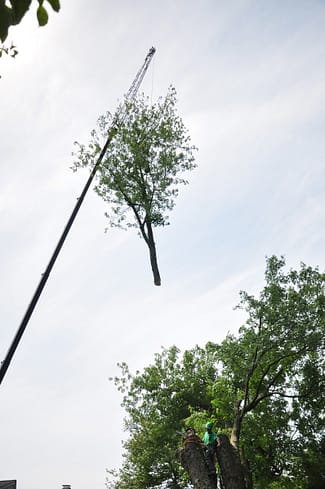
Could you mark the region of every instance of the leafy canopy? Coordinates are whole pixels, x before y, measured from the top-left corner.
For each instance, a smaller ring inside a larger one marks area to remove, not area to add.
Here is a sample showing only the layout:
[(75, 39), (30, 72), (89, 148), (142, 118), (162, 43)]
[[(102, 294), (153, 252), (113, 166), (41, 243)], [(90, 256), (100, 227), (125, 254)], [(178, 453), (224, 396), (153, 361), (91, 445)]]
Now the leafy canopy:
[(137, 227), (149, 248), (151, 264), (156, 284), (160, 286), (160, 282), (153, 231), (153, 227), (169, 225), (169, 212), (173, 209), (180, 185), (188, 183), (182, 174), (195, 168), (194, 157), (195, 147), (190, 144), (190, 138), (182, 120), (176, 110), (176, 90), (171, 86), (165, 98), (159, 98), (155, 104), (151, 105), (148, 98), (142, 94), (132, 101), (125, 101), (118, 110), (124, 116), (114, 131), (114, 117), (108, 112), (99, 118), (97, 130), (91, 132), (92, 139), (88, 146), (77, 143), (76, 159), (73, 170), (83, 167), (93, 168), (100, 154), (108, 135), (114, 133), (114, 137), (109, 145), (96, 175), (97, 183), (95, 190), (109, 205), (109, 209), (106, 213), (110, 225), (124, 228)]
[[(176, 90), (171, 86), (166, 97), (158, 99), (156, 104), (151, 105), (147, 96), (139, 95), (133, 102), (125, 102), (125, 113), (124, 118), (107, 150), (105, 157), (98, 171), (96, 191), (103, 199), (112, 205), (111, 210), (107, 215), (112, 226), (141, 226), (148, 218), (153, 226), (163, 226), (170, 223), (166, 212), (173, 209), (178, 192), (177, 185), (189, 183), (180, 174), (195, 167), (193, 152), (195, 147), (190, 144), (190, 138), (181, 118), (176, 114)], [(74, 170), (81, 166), (92, 167), (104, 144), (113, 121), (113, 115), (108, 112), (98, 119), (98, 130), (91, 131), (92, 139), (88, 147), (77, 143), (78, 150)]]
[(127, 415), (125, 423), (129, 438), (125, 445), (124, 464), (109, 485), (117, 489), (125, 489), (131, 485), (134, 489), (157, 487), (186, 487), (186, 479), (173, 454), (180, 440), (176, 432), (183, 430), (186, 425), (192, 426), (202, 435), (206, 421), (213, 420), (218, 431), (235, 437), (246, 475), (247, 487), (258, 489), (306, 489), (324, 487), (324, 469), (320, 469), (319, 447), (324, 447), (325, 433), (324, 402), (325, 398), (324, 354), (325, 328), (325, 274), (314, 268), (302, 264), (299, 270), (285, 271), (285, 259), (273, 256), (267, 260), (264, 287), (257, 298), (242, 291), (240, 306), (247, 311), (247, 320), (237, 335), (228, 335), (221, 344), (209, 343), (203, 348), (197, 346), (182, 353), (174, 346), (155, 355), (154, 363), (132, 376), (126, 364), (122, 364), (122, 375), (114, 381), (123, 394), (123, 405)]

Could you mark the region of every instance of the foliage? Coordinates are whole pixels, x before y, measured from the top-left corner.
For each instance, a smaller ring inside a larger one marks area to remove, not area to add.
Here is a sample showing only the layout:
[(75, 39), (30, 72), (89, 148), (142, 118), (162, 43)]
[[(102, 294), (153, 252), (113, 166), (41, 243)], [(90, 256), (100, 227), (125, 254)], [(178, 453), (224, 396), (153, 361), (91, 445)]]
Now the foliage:
[[(19, 24), (31, 6), (32, 0), (9, 0), (8, 2), (5, 0), (0, 0), (0, 39), (3, 43), (8, 35), (8, 31), (11, 26)], [(58, 0), (37, 0), (38, 4), (37, 12), (36, 13), (39, 26), (43, 26), (47, 24), (48, 20), (48, 13), (46, 8), (43, 4), (47, 1), (55, 12), (60, 11), (60, 1)]]
[[(320, 273), (318, 269), (313, 269), (302, 264), (299, 271), (291, 270), (286, 274), (284, 270), (285, 261), (272, 256), (267, 262), (265, 277), (266, 284), (258, 299), (242, 291), (240, 306), (248, 312), (248, 320), (241, 329), (237, 338), (229, 335), (220, 346), (219, 357), (222, 363), (221, 377), (227, 379), (228, 389), (232, 389), (233, 400), (230, 406), (233, 410), (232, 440), (234, 445), (243, 448), (242, 457), (245, 464), (254, 475), (256, 487), (265, 487), (265, 477), (269, 481), (275, 480), (287, 472), (299, 474), (299, 459), (295, 458), (299, 445), (303, 445), (306, 436), (316, 439), (324, 428), (324, 419), (320, 415), (324, 401), (324, 346), (325, 314), (324, 289), (325, 275)], [(259, 441), (263, 433), (263, 444)]]
[[(19, 24), (31, 6), (32, 0), (0, 0), (0, 40), (2, 44), (0, 46), (0, 59), (3, 54), (8, 55), (14, 59), (18, 53), (16, 46), (12, 43), (9, 47), (3, 44), (7, 38), (9, 29), (12, 26)], [(59, 12), (60, 8), (60, 0), (37, 0), (38, 4), (36, 14), (39, 27), (46, 25), (48, 21), (48, 13), (44, 3), (47, 1), (55, 12)]]
[(325, 487), (325, 437), (322, 437), (318, 442), (311, 444), (307, 444), (307, 447), (303, 450), (301, 460), (303, 468), (308, 478), (307, 489), (321, 489)]
[[(170, 481), (178, 487), (185, 487), (183, 476), (172, 455), (179, 442), (175, 433), (186, 425), (194, 426), (200, 434), (207, 419), (212, 419), (220, 431), (231, 435), (234, 446), (238, 448), (246, 474), (246, 487), (278, 489), (318, 489), (323, 481), (324, 467), (320, 469), (323, 458), (316, 456), (323, 444), (325, 436), (324, 401), (325, 275), (317, 269), (302, 265), (298, 271), (285, 272), (285, 260), (273, 256), (267, 260), (265, 279), (266, 283), (258, 299), (242, 291), (240, 307), (247, 311), (248, 319), (237, 336), (230, 335), (219, 345), (210, 342), (204, 348), (196, 347), (181, 354), (175, 346), (157, 355), (153, 364), (132, 376), (126, 365), (122, 365), (122, 376), (114, 381), (124, 394), (123, 405), (127, 412), (126, 425), (130, 437), (125, 446), (125, 462), (117, 477), (116, 488), (126, 488), (126, 469), (130, 469), (129, 477), (134, 488), (162, 487)], [(138, 477), (141, 472), (141, 485)]]
[(15, 58), (18, 53), (18, 52), (15, 45), (12, 42), (11, 44), (8, 48), (4, 45), (0, 46), (0, 58), (1, 58), (3, 54), (9, 55), (10, 57)]
[[(190, 143), (190, 138), (181, 119), (176, 112), (176, 91), (172, 86), (164, 99), (160, 98), (156, 104), (150, 105), (149, 100), (143, 95), (130, 102), (126, 101), (124, 109), (120, 106), (119, 111), (123, 111), (124, 116), (108, 148), (97, 173), (97, 184), (95, 190), (110, 206), (110, 212), (106, 213), (110, 225), (124, 228), (136, 226), (148, 247), (156, 285), (160, 285), (160, 281), (153, 235), (153, 227), (169, 225), (168, 212), (174, 207), (179, 185), (189, 183), (180, 174), (195, 168), (193, 153), (195, 148)], [(78, 143), (77, 160), (74, 165), (75, 170), (80, 167), (93, 167), (107, 138), (110, 129), (114, 124), (114, 118), (109, 112), (98, 119), (98, 131), (92, 130), (92, 139), (88, 148)]]
[(125, 442), (124, 447), (126, 452), (125, 461), (113, 485), (121, 489), (131, 486), (135, 488), (154, 487), (183, 487), (182, 481), (187, 479), (175, 458), (175, 451), (181, 440), (180, 432), (184, 431), (186, 418), (190, 415), (192, 409), (198, 410), (209, 408), (211, 399), (209, 386), (215, 377), (214, 353), (197, 347), (181, 355), (179, 350), (174, 346), (155, 355), (155, 360), (153, 364), (144, 369), (143, 373), (137, 372), (133, 378), (126, 364), (121, 364), (122, 376), (114, 379), (118, 388), (123, 394), (123, 406), (128, 416), (125, 420), (125, 427), (130, 435), (129, 440)]

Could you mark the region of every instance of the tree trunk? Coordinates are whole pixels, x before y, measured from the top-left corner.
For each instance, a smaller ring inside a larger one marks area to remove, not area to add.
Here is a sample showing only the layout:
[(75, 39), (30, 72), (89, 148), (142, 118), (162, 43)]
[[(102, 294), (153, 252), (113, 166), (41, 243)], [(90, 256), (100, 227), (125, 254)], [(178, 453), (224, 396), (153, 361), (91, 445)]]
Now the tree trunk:
[(220, 467), (223, 486), (224, 489), (246, 489), (244, 475), (242, 467), (238, 450), (233, 447), (230, 442), (228, 437), (224, 434), (219, 435), (220, 444), (217, 448), (217, 459)]
[(246, 489), (253, 489), (252, 473), (251, 472), (250, 465), (248, 461), (245, 456), (243, 448), (239, 448), (239, 442), (242, 423), (242, 417), (240, 413), (241, 412), (237, 412), (234, 419), (232, 431), (230, 439), (230, 443), (234, 448), (238, 454), (241, 462), (242, 470), (243, 477), (245, 481), (245, 485)]
[(204, 451), (201, 441), (198, 437), (194, 437), (198, 439), (192, 442), (187, 440), (183, 448), (179, 449), (177, 453), (178, 458), (181, 464), (189, 475), (192, 483), (195, 489), (216, 489), (217, 483), (217, 478), (215, 470), (212, 470), (208, 467)]
[(239, 412), (238, 413), (239, 408), (235, 414), (230, 441), (231, 445), (237, 450), (239, 449), (239, 441), (241, 428), (242, 422), (242, 418)]
[(148, 237), (147, 244), (149, 249), (151, 266), (154, 278), (154, 283), (157, 287), (161, 285), (161, 280), (159, 271), (158, 266), (157, 256), (155, 243), (154, 241), (153, 232), (151, 224), (151, 223), (147, 218), (146, 222), (147, 232), (147, 239)]
[[(209, 467), (205, 453), (199, 438), (195, 436), (188, 441), (186, 440), (183, 448), (177, 451), (177, 455), (180, 462), (189, 475), (195, 489), (216, 489), (217, 485), (217, 477), (216, 472)], [(219, 435), (220, 444), (217, 448), (217, 458), (221, 473), (221, 489), (246, 489), (244, 474), (238, 451), (230, 443), (229, 438), (225, 435)]]
[(246, 489), (253, 489), (253, 482), (252, 473), (250, 464), (250, 460), (246, 459), (245, 453), (243, 448), (241, 448), (240, 451), (240, 457), (244, 475), (246, 485)]

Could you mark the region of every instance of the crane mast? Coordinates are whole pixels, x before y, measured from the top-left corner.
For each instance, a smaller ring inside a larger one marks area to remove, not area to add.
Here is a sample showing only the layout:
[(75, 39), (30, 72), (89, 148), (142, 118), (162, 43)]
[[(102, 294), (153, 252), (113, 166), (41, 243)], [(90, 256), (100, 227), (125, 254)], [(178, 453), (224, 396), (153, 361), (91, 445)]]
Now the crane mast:
[(48, 279), (51, 271), (63, 245), (85, 197), (99, 167), (104, 157), (109, 145), (125, 117), (126, 111), (125, 103), (133, 100), (135, 97), (156, 50), (153, 46), (148, 53), (143, 64), (136, 75), (125, 97), (125, 102), (120, 106), (116, 112), (111, 126), (108, 132), (106, 141), (102, 149), (87, 181), (80, 195), (53, 253), (33, 296), (4, 360), (0, 363), (0, 383), (1, 384), (25, 330), (31, 316)]

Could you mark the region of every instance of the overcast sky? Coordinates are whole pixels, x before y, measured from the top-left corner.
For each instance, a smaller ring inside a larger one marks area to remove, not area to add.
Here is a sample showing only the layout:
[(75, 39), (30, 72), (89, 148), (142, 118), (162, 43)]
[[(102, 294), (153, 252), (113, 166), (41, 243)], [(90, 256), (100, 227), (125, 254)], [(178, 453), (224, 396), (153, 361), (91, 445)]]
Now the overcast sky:
[(240, 289), (255, 293), (263, 286), (265, 256), (285, 254), (289, 267), (298, 267), (301, 262), (324, 269), (324, 221), (325, 1), (275, 1), (167, 0), (63, 0), (60, 14), (50, 13), (49, 25), (38, 29), (34, 9), (8, 36), (19, 46), (17, 59), (0, 59), (0, 204), (1, 238), (0, 245), (1, 295), (0, 355), (3, 359), (65, 224), (87, 177), (87, 172), (71, 172), (73, 141), (86, 143), (100, 113), (113, 110), (132, 82), (151, 45), (158, 49), (141, 88), (152, 100), (165, 95), (171, 83), (177, 88), (178, 109), (196, 147), (198, 168), (189, 175), (190, 184), (182, 189), (168, 227), (160, 229), (155, 235), (163, 286), (154, 287), (146, 246), (133, 231), (114, 230), (106, 233), (105, 203), (91, 190), (87, 196), (0, 389), (0, 479), (18, 479), (18, 489), (55, 489), (70, 483), (73, 489), (104, 489), (105, 469), (120, 466), (123, 433), (121, 399), (108, 377), (118, 374), (117, 361), (127, 361), (132, 371), (148, 365), (161, 347), (175, 344), (182, 349), (222, 340), (229, 330), (235, 333), (246, 317), (232, 308), (238, 303)]

